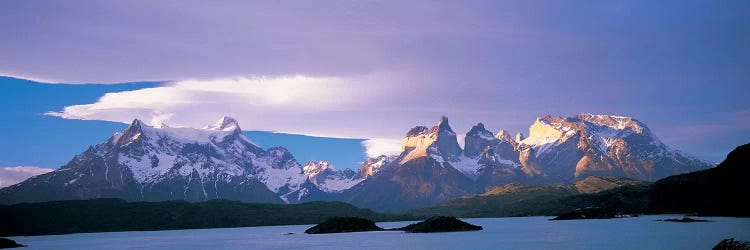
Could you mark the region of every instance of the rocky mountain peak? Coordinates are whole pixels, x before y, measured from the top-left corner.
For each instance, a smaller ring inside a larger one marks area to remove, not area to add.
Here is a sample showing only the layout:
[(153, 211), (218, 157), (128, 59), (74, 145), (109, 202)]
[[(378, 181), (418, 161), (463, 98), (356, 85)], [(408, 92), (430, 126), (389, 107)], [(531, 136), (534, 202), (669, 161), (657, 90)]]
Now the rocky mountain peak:
[(443, 115), (439, 119), (438, 123), (429, 130), (428, 132), (432, 133), (435, 132), (439, 133), (446, 132), (455, 135), (455, 133), (452, 129), (449, 124), (449, 121), (447, 117)]
[(384, 167), (391, 163), (397, 156), (391, 156), (382, 155), (373, 158), (369, 158), (364, 162), (362, 163), (360, 169), (359, 167), (358, 173), (361, 178), (367, 178), (377, 173)]
[(506, 131), (504, 130), (500, 130), (496, 135), (495, 137), (498, 139), (505, 141), (510, 141), (508, 142), (514, 141), (510, 134)]
[(569, 179), (582, 178), (593, 175), (614, 175), (645, 180), (653, 180), (669, 175), (703, 169), (710, 165), (682, 153), (668, 148), (642, 123), (630, 117), (583, 113), (575, 116), (565, 118), (548, 116), (538, 118), (529, 129), (529, 137), (521, 141), (518, 147), (520, 154), (519, 160), (529, 172), (545, 172), (549, 175), (564, 176)]
[(340, 170), (336, 169), (326, 161), (309, 161), (303, 167), (303, 171), (309, 181), (322, 191), (327, 192), (340, 192), (353, 186), (362, 181), (362, 177), (352, 170), (347, 168)]
[(117, 143), (121, 144), (134, 141), (140, 138), (144, 133), (144, 128), (146, 125), (142, 121), (138, 119), (134, 119), (128, 127), (124, 131), (120, 133), (116, 133), (115, 136), (119, 136)]
[(544, 145), (559, 141), (563, 141), (575, 134), (578, 130), (573, 124), (560, 117), (552, 117), (548, 115), (543, 117), (538, 117), (529, 129), (529, 136), (518, 143), (535, 146), (536, 145)]
[(429, 129), (425, 126), (417, 126), (410, 129), (405, 136), (407, 137), (411, 137), (420, 135), (425, 134), (428, 130)]
[(402, 158), (401, 162), (405, 162), (419, 157), (428, 156), (440, 162), (456, 158), (463, 152), (458, 143), (455, 132), (450, 128), (447, 117), (442, 116), (437, 124), (425, 133), (422, 126), (418, 126), (410, 130), (402, 141), (402, 152), (409, 152), (406, 156)]
[(473, 126), (471, 130), (467, 133), (464, 142), (464, 155), (470, 157), (474, 157), (478, 155), (482, 154), (483, 150), (488, 146), (493, 146), (499, 143), (496, 137), (495, 138), (493, 133), (486, 129), (482, 123), (478, 123), (477, 125)]
[(466, 136), (475, 136), (477, 135), (493, 137), (493, 134), (485, 128), (484, 124), (480, 122), (472, 127), (469, 132), (467, 132)]

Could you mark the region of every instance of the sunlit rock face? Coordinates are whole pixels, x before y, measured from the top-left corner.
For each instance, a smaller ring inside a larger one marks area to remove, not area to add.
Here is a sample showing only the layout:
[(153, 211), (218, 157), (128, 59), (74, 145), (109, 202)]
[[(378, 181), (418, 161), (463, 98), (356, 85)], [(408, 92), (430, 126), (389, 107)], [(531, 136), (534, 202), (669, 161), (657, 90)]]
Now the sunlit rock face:
[(553, 181), (569, 182), (591, 176), (618, 176), (653, 181), (667, 176), (709, 168), (711, 165), (678, 151), (669, 149), (650, 131), (646, 125), (630, 117), (607, 115), (596, 115), (585, 113), (566, 118), (548, 116), (537, 119), (530, 128), (528, 138), (519, 142), (520, 160), (527, 174), (542, 175)]
[(451, 161), (456, 159), (460, 156), (462, 151), (457, 141), (456, 134), (451, 128), (448, 122), (448, 117), (442, 116), (436, 125), (429, 129), (423, 126), (418, 126), (411, 129), (402, 141), (402, 151), (408, 154), (400, 160), (401, 164), (420, 157), (428, 156), (438, 161)]

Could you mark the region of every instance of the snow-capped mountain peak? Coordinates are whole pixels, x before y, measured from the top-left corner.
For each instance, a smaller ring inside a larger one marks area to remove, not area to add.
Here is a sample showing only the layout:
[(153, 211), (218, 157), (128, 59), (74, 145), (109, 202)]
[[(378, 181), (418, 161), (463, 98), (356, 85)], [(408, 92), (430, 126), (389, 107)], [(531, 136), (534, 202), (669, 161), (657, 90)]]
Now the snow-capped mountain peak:
[(116, 133), (103, 143), (94, 146), (73, 158), (69, 163), (50, 174), (48, 184), (29, 184), (30, 191), (35, 186), (44, 185), (48, 188), (63, 190), (66, 199), (83, 199), (111, 197), (140, 201), (144, 200), (149, 201), (183, 199), (190, 201), (202, 201), (212, 199), (231, 199), (247, 201), (272, 202), (283, 202), (278, 196), (297, 187), (306, 180), (301, 168), (294, 158), (285, 150), (270, 149), (266, 151), (250, 142), (241, 132), (236, 121), (228, 117), (222, 119), (216, 126), (205, 129), (150, 126), (138, 119), (134, 119), (128, 127), (121, 132)]
[[(252, 143), (242, 132), (237, 121), (230, 117), (223, 117), (219, 122), (201, 129), (163, 126), (151, 126), (136, 118), (125, 130), (115, 133), (103, 143), (91, 147), (58, 170), (51, 172), (49, 189), (67, 189), (65, 199), (84, 199), (106, 197), (114, 197), (137, 201), (148, 201), (182, 199), (190, 201), (202, 201), (212, 199), (228, 199), (267, 202), (301, 202), (326, 196), (330, 193), (339, 193), (361, 182), (364, 178), (352, 169), (337, 169), (325, 161), (310, 162), (304, 166), (300, 165), (286, 148), (274, 147), (265, 150)], [(34, 190), (40, 183), (32, 183), (27, 185), (19, 185), (25, 190)], [(376, 173), (381, 166), (374, 166), (370, 173)], [(426, 128), (417, 133), (428, 135)], [(384, 166), (387, 160), (382, 158)]]
[(484, 124), (480, 122), (472, 127), (469, 132), (467, 132), (466, 136), (477, 136), (486, 140), (491, 140), (495, 139), (494, 134), (490, 131), (485, 128)]
[(364, 162), (362, 163), (358, 172), (361, 178), (367, 178), (378, 173), (384, 167), (388, 165), (394, 161), (398, 156), (391, 156), (382, 155), (373, 158), (369, 158)]
[(498, 139), (495, 137), (493, 133), (486, 129), (483, 123), (479, 123), (474, 125), (466, 135), (464, 141), (464, 154), (469, 157), (474, 157), (481, 154), (484, 150), (485, 147), (491, 144), (496, 144)]
[(582, 113), (572, 118), (577, 119), (591, 123), (602, 126), (606, 126), (616, 130), (622, 130), (627, 128), (631, 129), (634, 133), (643, 133), (645, 125), (639, 121), (636, 120), (630, 117), (610, 115), (598, 115), (587, 113)]
[(115, 140), (118, 144), (122, 144), (136, 140), (140, 138), (143, 134), (143, 127), (146, 126), (143, 122), (138, 119), (134, 119), (128, 127), (122, 132), (115, 133), (115, 137), (119, 139)]
[(357, 184), (363, 180), (356, 172), (350, 169), (346, 169), (338, 170), (331, 165), (326, 161), (308, 161), (303, 167), (304, 174), (308, 177), (309, 181), (315, 185), (321, 190), (327, 192), (340, 192), (349, 188)]
[(500, 130), (496, 135), (486, 129), (482, 123), (478, 123), (466, 134), (463, 156), (451, 162), (452, 166), (463, 173), (468, 177), (475, 179), (481, 174), (480, 170), (484, 168), (488, 171), (494, 167), (515, 167), (519, 164), (515, 162), (518, 157), (515, 148), (516, 143), (505, 130)]
[(309, 177), (313, 177), (324, 171), (328, 169), (335, 171), (336, 169), (331, 166), (328, 162), (323, 160), (324, 161), (313, 162), (315, 161), (310, 161), (306, 163), (303, 167), (303, 170), (305, 174)]
[(224, 116), (214, 125), (209, 125), (205, 127), (206, 130), (210, 130), (229, 131), (239, 131), (241, 130), (239, 125), (236, 119), (232, 118), (233, 117)]
[[(123, 131), (116, 133), (104, 143), (93, 147), (75, 158), (71, 164), (72, 168), (79, 166), (87, 167), (93, 164), (91, 161), (103, 162), (103, 178), (106, 182), (117, 180), (120, 185), (127, 184), (128, 178), (139, 188), (149, 188), (144, 191), (143, 199), (161, 199), (165, 194), (162, 186), (172, 188), (173, 183), (187, 183), (184, 189), (200, 188), (192, 196), (172, 191), (166, 193), (169, 199), (182, 197), (187, 200), (205, 200), (225, 197), (260, 188), (243, 187), (254, 183), (262, 183), (262, 189), (275, 193), (275, 199), (299, 190), (309, 177), (304, 169), (284, 147), (274, 147), (264, 150), (253, 143), (243, 134), (237, 121), (230, 117), (224, 117), (217, 123), (202, 129), (149, 126), (137, 118)], [(358, 179), (357, 173), (352, 170), (344, 171), (336, 170), (326, 162), (319, 162), (315, 177), (321, 176), (327, 184), (320, 189), (336, 191), (343, 187), (348, 187), (352, 179)], [(340, 185), (328, 180), (337, 178), (328, 176), (338, 176), (348, 182)], [(229, 187), (245, 188), (228, 190), (222, 189), (222, 185)], [(109, 176), (116, 172), (118, 176)]]
[[(160, 128), (149, 126), (136, 118), (120, 136), (116, 135), (112, 137), (120, 137), (112, 148), (101, 148), (99, 154), (104, 155), (116, 154), (118, 163), (129, 168), (138, 183), (155, 183), (167, 178), (173, 173), (185, 176), (190, 175), (194, 172), (203, 175), (215, 174), (217, 171), (231, 176), (243, 176), (251, 172), (245, 162), (258, 157), (265, 152), (255, 145), (239, 132), (237, 123), (222, 119), (226, 128), (232, 128), (232, 130), (222, 130), (162, 127)], [(218, 165), (218, 170), (207, 166), (208, 165)]]
[(540, 172), (535, 166), (547, 166), (551, 173), (562, 175), (566, 168), (575, 172), (574, 178), (581, 178), (602, 172), (609, 174), (613, 171), (622, 171), (616, 175), (628, 177), (651, 180), (673, 174), (704, 168), (709, 165), (677, 151), (670, 149), (664, 144), (650, 131), (646, 125), (630, 117), (610, 115), (599, 115), (586, 113), (566, 118), (546, 116), (537, 119), (529, 129), (529, 136), (520, 142), (521, 160), (530, 172)]

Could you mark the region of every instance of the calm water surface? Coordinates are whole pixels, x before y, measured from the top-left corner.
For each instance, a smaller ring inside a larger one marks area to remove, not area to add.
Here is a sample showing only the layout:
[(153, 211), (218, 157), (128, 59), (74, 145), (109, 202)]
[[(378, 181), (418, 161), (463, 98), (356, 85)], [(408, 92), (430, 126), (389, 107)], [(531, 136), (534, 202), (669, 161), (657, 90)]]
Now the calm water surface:
[[(709, 249), (724, 238), (750, 240), (750, 218), (706, 218), (716, 222), (704, 223), (675, 223), (654, 221), (658, 219), (682, 217), (665, 215), (633, 218), (602, 220), (547, 221), (551, 217), (491, 218), (464, 219), (468, 222), (485, 227), (483, 231), (427, 234), (410, 234), (399, 232), (370, 232), (318, 235), (307, 235), (302, 232), (312, 225), (163, 231), (137, 232), (94, 233), (49, 236), (9, 237), (30, 247), (22, 249), (354, 249), (560, 249)], [(402, 227), (410, 222), (377, 223), (384, 228)]]

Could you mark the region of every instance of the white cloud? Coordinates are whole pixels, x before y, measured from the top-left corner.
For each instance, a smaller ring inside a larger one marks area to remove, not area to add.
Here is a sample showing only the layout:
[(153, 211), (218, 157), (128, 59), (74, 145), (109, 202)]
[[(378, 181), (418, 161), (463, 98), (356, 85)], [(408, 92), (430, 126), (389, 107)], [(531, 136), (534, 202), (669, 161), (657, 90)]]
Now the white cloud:
[[(367, 149), (367, 155), (400, 154), (400, 140), (408, 129), (416, 125), (432, 125), (442, 114), (451, 117), (451, 126), (459, 135), (477, 121), (476, 116), (495, 120), (502, 119), (498, 110), (468, 106), (469, 102), (454, 98), (440, 98), (447, 92), (453, 93), (456, 89), (431, 87), (425, 82), (409, 76), (419, 71), (399, 71), (375, 72), (370, 74), (327, 77), (298, 75), (224, 78), (213, 80), (189, 80), (167, 83), (160, 86), (129, 91), (107, 93), (93, 103), (68, 106), (60, 111), (51, 111), (46, 114), (68, 119), (101, 120), (128, 123), (137, 118), (152, 125), (166, 124), (173, 127), (203, 127), (223, 116), (231, 116), (238, 120), (243, 130), (258, 130), (325, 137), (370, 139), (363, 144)], [(410, 79), (406, 85), (403, 79)]]
[(100, 120), (128, 123), (137, 118), (152, 125), (166, 124), (176, 127), (203, 127), (223, 116), (230, 116), (236, 118), (244, 130), (257, 130), (340, 138), (401, 138), (406, 130), (415, 125), (436, 121), (446, 108), (455, 104), (432, 99), (429, 89), (423, 89), (419, 83), (405, 84), (392, 80), (407, 74), (404, 72), (379, 72), (371, 74), (341, 77), (326, 77), (297, 75), (223, 78), (214, 80), (189, 80), (166, 83), (160, 86), (129, 91), (106, 93), (93, 103), (68, 106), (59, 111), (50, 111), (45, 114), (69, 119)]
[[(378, 86), (369, 86), (361, 80), (345, 79), (334, 77), (314, 77), (295, 75), (274, 77), (227, 78), (214, 80), (189, 80), (170, 83), (158, 87), (111, 93), (107, 93), (94, 103), (69, 106), (60, 111), (51, 111), (46, 114), (68, 119), (103, 120), (128, 123), (136, 117), (155, 126), (164, 123), (173, 126), (201, 127), (206, 123), (225, 115), (237, 118), (243, 124), (245, 129), (287, 132), (301, 134), (340, 137), (357, 137), (363, 134), (351, 133), (336, 129), (336, 123), (344, 123), (333, 119), (323, 120), (319, 119), (335, 113), (356, 112), (378, 95)], [(326, 125), (331, 129), (320, 129)]]
[(0, 167), (0, 187), (4, 187), (12, 185), (28, 179), (29, 177), (50, 172), (54, 170), (53, 169), (37, 167), (33, 166), (17, 166), (13, 167)]
[(376, 157), (382, 155), (398, 155), (401, 151), (401, 140), (396, 139), (376, 138), (374, 139), (369, 139), (362, 142), (362, 144), (366, 149), (366, 153), (368, 157)]

